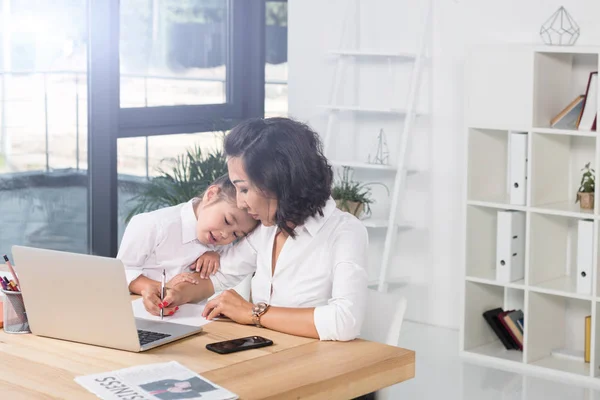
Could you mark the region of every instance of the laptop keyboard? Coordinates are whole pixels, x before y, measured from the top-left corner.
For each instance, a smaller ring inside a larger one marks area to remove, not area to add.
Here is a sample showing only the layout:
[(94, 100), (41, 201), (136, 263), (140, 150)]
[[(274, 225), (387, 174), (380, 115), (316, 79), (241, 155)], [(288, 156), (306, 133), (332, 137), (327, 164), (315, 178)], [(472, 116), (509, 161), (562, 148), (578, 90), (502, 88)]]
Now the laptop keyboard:
[(138, 336), (140, 341), (140, 345), (143, 346), (152, 342), (163, 339), (172, 335), (168, 334), (165, 334), (161, 333), (142, 330), (138, 330)]

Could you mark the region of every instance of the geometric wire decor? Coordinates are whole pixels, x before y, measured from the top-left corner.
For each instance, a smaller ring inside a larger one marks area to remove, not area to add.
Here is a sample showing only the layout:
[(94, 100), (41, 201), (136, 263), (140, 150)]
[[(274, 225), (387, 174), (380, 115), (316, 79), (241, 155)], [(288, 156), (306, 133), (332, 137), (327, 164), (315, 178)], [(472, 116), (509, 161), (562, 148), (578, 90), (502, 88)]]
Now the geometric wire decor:
[(561, 6), (542, 26), (540, 30), (540, 34), (544, 42), (549, 45), (574, 45), (580, 34), (580, 29), (579, 27), (565, 8)]

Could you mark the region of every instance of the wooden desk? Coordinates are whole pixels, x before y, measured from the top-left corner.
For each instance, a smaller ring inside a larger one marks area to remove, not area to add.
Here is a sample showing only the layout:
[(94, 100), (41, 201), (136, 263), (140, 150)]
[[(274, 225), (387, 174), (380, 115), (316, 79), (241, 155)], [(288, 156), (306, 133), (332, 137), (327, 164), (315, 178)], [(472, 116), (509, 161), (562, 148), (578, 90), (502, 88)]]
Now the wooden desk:
[[(415, 377), (415, 355), (413, 351), (361, 340), (349, 342), (321, 342), (317, 340), (297, 337), (259, 328), (222, 321), (216, 321), (205, 326), (202, 333), (141, 353), (134, 353), (24, 334), (0, 334), (0, 397), (8, 399), (45, 399), (49, 398), (90, 399), (98, 398), (72, 380), (77, 376), (109, 371), (136, 365), (174, 360), (240, 396), (240, 399), (350, 399)], [(251, 335), (262, 335), (275, 341), (273, 346), (224, 355), (216, 354), (205, 349), (205, 344)]]

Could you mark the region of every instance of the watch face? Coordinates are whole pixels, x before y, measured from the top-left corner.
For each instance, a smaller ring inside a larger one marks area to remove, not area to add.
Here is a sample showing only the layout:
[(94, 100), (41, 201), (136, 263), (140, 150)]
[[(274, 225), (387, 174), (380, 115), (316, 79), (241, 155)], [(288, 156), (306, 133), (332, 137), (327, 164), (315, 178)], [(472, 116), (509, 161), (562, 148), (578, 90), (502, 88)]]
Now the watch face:
[(266, 304), (261, 302), (255, 305), (253, 311), (256, 314), (261, 314), (265, 311), (267, 306)]

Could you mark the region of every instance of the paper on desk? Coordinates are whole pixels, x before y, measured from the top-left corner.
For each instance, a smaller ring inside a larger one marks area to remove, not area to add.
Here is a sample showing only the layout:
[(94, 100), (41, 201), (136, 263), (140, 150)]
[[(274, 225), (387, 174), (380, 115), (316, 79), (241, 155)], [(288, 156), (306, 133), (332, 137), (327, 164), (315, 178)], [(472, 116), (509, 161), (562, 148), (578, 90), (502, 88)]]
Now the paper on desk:
[(170, 362), (141, 365), (97, 374), (75, 377), (76, 382), (101, 399), (110, 400), (141, 399), (161, 400), (188, 399), (215, 400), (231, 400), (238, 399), (237, 395), (210, 381), (175, 361)]
[[(172, 316), (164, 316), (163, 322), (171, 322), (185, 325), (198, 326), (202, 326), (212, 322), (205, 319), (202, 315), (206, 302), (204, 302), (193, 304), (186, 304), (179, 306), (179, 310)], [(155, 321), (161, 321), (160, 316), (155, 316), (147, 312), (143, 304), (143, 299), (141, 298), (132, 301), (133, 312), (135, 317)]]

